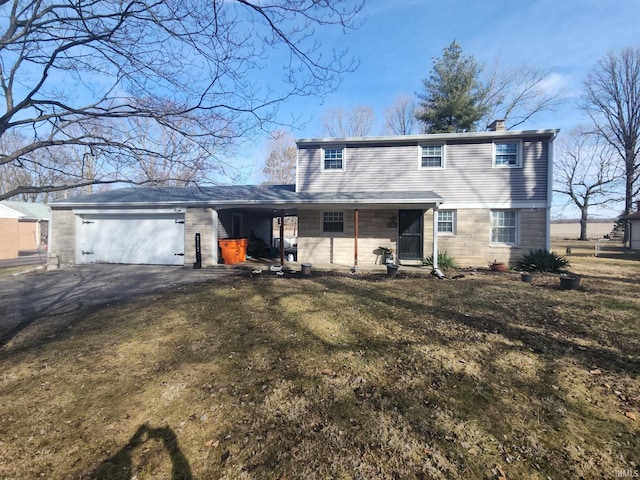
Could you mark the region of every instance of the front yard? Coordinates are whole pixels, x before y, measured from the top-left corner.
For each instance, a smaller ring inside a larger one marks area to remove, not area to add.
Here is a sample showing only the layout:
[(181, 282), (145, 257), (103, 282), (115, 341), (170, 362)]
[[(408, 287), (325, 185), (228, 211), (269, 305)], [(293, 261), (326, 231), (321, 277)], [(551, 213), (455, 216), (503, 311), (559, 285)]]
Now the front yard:
[(537, 276), (531, 285), (520, 281), (518, 273), (463, 272), (461, 278), (444, 280), (401, 272), (393, 282), (380, 275), (315, 274), (310, 278), (280, 278), (267, 273), (202, 284), (70, 316), (42, 318), (0, 349), (0, 478), (136, 479), (351, 478), (519, 479), (618, 478), (640, 474), (640, 261), (570, 256), (574, 271), (583, 275), (581, 290), (560, 291), (557, 276)]

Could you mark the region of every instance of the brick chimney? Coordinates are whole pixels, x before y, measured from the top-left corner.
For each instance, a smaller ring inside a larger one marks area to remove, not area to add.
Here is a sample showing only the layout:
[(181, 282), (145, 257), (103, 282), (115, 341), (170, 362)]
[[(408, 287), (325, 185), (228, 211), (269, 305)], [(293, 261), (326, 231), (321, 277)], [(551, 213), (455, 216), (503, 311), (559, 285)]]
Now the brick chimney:
[(490, 131), (506, 131), (505, 122), (504, 120), (494, 120), (494, 121), (486, 127)]

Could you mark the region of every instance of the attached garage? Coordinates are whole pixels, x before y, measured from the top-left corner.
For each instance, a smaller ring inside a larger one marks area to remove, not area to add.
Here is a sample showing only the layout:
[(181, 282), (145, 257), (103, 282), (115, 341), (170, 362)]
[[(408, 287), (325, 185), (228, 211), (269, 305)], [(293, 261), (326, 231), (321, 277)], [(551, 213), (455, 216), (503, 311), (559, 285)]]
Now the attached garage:
[(149, 264), (184, 265), (185, 239), (185, 214), (180, 212), (147, 212), (130, 213), (90, 213), (77, 215), (77, 263), (85, 264), (90, 263)]
[(193, 266), (197, 263), (204, 267), (216, 265), (220, 262), (218, 239), (259, 237), (271, 244), (273, 218), (282, 215), (295, 215), (296, 197), (293, 186), (217, 186), (213, 187), (137, 187), (100, 192), (80, 197), (61, 200), (52, 203), (51, 238), (48, 263), (51, 269), (66, 265), (103, 263)]

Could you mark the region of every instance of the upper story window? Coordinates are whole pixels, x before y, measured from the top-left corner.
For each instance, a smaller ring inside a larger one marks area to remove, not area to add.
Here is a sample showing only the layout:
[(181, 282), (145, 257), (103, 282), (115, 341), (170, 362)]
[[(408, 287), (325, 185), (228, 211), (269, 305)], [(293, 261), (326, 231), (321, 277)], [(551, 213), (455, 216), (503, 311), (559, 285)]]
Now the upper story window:
[(442, 168), (444, 165), (444, 145), (425, 145), (421, 147), (421, 159), (420, 168)]
[(344, 213), (340, 211), (324, 211), (323, 214), (323, 232), (338, 232), (340, 233), (344, 232)]
[(491, 243), (517, 244), (517, 230), (518, 222), (516, 210), (491, 210)]
[(494, 166), (505, 167), (519, 167), (521, 164), (521, 153), (520, 142), (515, 141), (513, 142), (498, 142), (494, 143)]
[(438, 210), (437, 225), (438, 233), (447, 234), (455, 234), (455, 210)]
[(330, 147), (323, 149), (323, 157), (322, 170), (329, 170), (340, 171), (344, 170), (344, 163), (345, 159), (344, 150), (346, 150), (342, 147)]

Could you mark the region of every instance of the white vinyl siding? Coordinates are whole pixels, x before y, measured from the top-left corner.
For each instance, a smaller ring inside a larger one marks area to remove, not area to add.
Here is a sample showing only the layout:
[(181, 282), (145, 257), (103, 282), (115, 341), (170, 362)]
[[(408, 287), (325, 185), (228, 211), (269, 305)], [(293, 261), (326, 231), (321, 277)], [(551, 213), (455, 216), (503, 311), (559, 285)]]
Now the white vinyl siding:
[(344, 147), (329, 147), (322, 149), (322, 170), (327, 171), (343, 171), (345, 166), (344, 162), (345, 162)]
[(457, 143), (448, 142), (444, 147), (444, 168), (420, 168), (422, 150), (417, 144), (385, 145), (349, 145), (345, 150), (344, 171), (322, 171), (322, 146), (304, 146), (298, 152), (297, 177), (297, 191), (306, 193), (348, 191), (355, 192), (378, 191), (384, 192), (432, 191), (452, 204), (475, 204), (489, 207), (525, 202), (545, 206), (548, 202), (549, 145), (547, 141), (527, 138), (520, 142), (521, 168), (493, 167), (493, 142)]
[(491, 243), (511, 244), (512, 245), (517, 243), (518, 223), (518, 216), (516, 210), (491, 210)]
[(420, 162), (420, 168), (444, 168), (444, 145), (423, 145), (420, 149), (421, 153)]
[(438, 213), (438, 233), (443, 234), (455, 234), (455, 210), (439, 210)]
[(323, 220), (322, 231), (325, 233), (340, 233), (344, 232), (344, 213), (340, 211), (327, 211), (323, 213)]
[(520, 142), (496, 142), (494, 145), (494, 166), (499, 167), (517, 167), (521, 166), (520, 151), (521, 151)]

